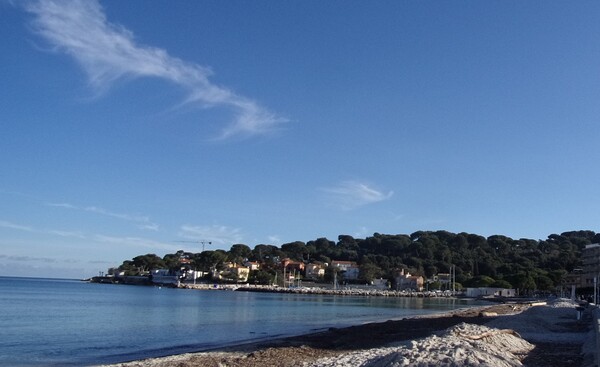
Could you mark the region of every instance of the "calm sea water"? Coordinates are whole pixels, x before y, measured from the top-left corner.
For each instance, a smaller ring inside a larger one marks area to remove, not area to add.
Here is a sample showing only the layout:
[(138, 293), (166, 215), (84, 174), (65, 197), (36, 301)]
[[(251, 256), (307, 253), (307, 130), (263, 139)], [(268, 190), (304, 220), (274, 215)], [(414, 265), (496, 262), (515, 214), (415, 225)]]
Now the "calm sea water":
[(135, 286), (94, 284), (71, 280), (0, 277), (0, 366), (63, 366), (121, 362), (136, 359), (210, 349), (244, 342), (298, 334), (327, 328), (443, 311), (477, 305), (464, 300), (360, 297), (313, 295), (296, 295), (223, 291), (203, 291)]

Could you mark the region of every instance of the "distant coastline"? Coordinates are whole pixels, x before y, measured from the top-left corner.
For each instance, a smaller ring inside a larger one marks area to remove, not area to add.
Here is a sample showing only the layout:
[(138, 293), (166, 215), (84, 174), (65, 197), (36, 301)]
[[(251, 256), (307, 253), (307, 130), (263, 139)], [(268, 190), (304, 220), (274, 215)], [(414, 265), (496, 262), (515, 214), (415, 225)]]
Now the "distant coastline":
[[(81, 281), (82, 279), (72, 278), (62, 278), (44, 277), (22, 276), (18, 276), (0, 275), (0, 278), (9, 279), (23, 279), (30, 280), (51, 281)], [(83, 282), (84, 281), (90, 281), (91, 277), (87, 279), (83, 279)]]

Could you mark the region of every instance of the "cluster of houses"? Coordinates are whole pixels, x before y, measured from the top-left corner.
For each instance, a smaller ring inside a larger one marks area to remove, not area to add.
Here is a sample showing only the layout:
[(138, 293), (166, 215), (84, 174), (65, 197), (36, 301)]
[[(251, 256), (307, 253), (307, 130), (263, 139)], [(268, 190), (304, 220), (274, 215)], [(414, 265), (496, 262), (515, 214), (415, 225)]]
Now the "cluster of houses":
[[(333, 270), (334, 278), (333, 284), (344, 283), (351, 284), (355, 287), (362, 287), (366, 286), (372, 289), (424, 292), (431, 282), (436, 282), (443, 289), (454, 292), (455, 276), (451, 269), (451, 273), (440, 273), (429, 279), (416, 275), (412, 275), (404, 269), (397, 270), (393, 275), (393, 280), (383, 279), (376, 279), (367, 285), (359, 283), (361, 270), (357, 262), (334, 260), (329, 263), (306, 263), (285, 258), (284, 260), (276, 259), (279, 277), (283, 273), (283, 278), (275, 279), (274, 283), (289, 286), (298, 284), (302, 281), (311, 281), (322, 283), (325, 277), (327, 269)], [(262, 270), (263, 263), (252, 261), (245, 261), (241, 264), (233, 262), (224, 263), (218, 269), (214, 267), (208, 272), (192, 270), (190, 258), (183, 256), (179, 259), (181, 267), (179, 271), (175, 271), (167, 269), (156, 269), (140, 276), (127, 276), (115, 268), (110, 268), (107, 276), (94, 277), (91, 281), (111, 283), (146, 284), (172, 285), (195, 282), (199, 279), (209, 278), (214, 281), (219, 281), (229, 283), (248, 283), (252, 271)], [(563, 281), (563, 287), (571, 288), (571, 297), (575, 297), (575, 288), (593, 288), (593, 300), (600, 303), (600, 244), (591, 244), (584, 248), (582, 254), (583, 267), (575, 270), (568, 274)], [(467, 288), (464, 293), (468, 297), (513, 297), (517, 295), (515, 289), (494, 288)]]
[[(187, 266), (186, 259), (182, 257), (181, 262), (182, 266), (181, 270), (176, 272), (168, 269), (156, 269), (151, 271), (150, 276), (151, 281), (156, 284), (176, 284), (180, 282), (190, 283), (202, 278), (206, 280), (207, 276), (214, 281), (219, 281), (239, 283), (247, 283), (252, 271), (261, 270), (262, 265), (260, 262), (246, 261), (242, 264), (231, 262), (224, 263), (220, 269), (214, 268), (207, 272), (192, 270)], [(360, 267), (356, 262), (334, 260), (330, 263), (306, 263), (285, 258), (278, 263), (284, 279), (279, 280), (280, 284), (289, 285), (298, 284), (301, 280), (318, 282), (324, 279), (327, 267), (335, 268), (335, 273), (341, 275), (335, 282), (358, 283), (360, 274)], [(408, 271), (402, 269), (394, 273), (394, 290), (406, 290), (423, 291), (426, 284), (422, 276), (411, 275)], [(384, 289), (390, 289), (390, 282), (386, 279), (376, 279), (368, 285), (373, 288)], [(451, 280), (450, 274), (440, 274), (434, 279), (442, 284), (449, 284)]]
[[(431, 282), (438, 282), (445, 290), (453, 290), (453, 273), (440, 273), (426, 281), (423, 276), (413, 275), (403, 269), (393, 272), (393, 283), (386, 279), (375, 279), (369, 284), (363, 284), (359, 283), (360, 267), (356, 262), (335, 260), (330, 263), (311, 263), (307, 264), (287, 258), (277, 262), (280, 270), (279, 275), (284, 274), (282, 279), (273, 283), (288, 286), (292, 286), (304, 281), (322, 282), (325, 277), (326, 270), (329, 266), (334, 269), (334, 274), (341, 276), (333, 281), (334, 290), (337, 282), (352, 283), (352, 288), (363, 288), (383, 290), (423, 292)], [(231, 262), (224, 263), (219, 269), (214, 268), (207, 272), (192, 270), (189, 259), (182, 257), (180, 260), (181, 268), (177, 271), (166, 269), (155, 269), (146, 274), (138, 276), (126, 276), (125, 273), (115, 268), (110, 268), (107, 276), (92, 277), (91, 281), (103, 283), (119, 283), (145, 285), (152, 284), (159, 285), (176, 286), (182, 283), (191, 284), (200, 279), (209, 278), (213, 281), (242, 284), (248, 282), (252, 271), (261, 270), (263, 265), (259, 262), (246, 261), (242, 264)], [(467, 288), (465, 295), (469, 297), (515, 297), (515, 289), (487, 288)]]
[[(273, 284), (288, 286), (303, 285), (310, 281), (322, 284), (326, 274), (326, 270), (332, 271), (333, 284), (344, 284), (359, 288), (366, 287), (372, 289), (422, 292), (428, 290), (430, 283), (435, 282), (445, 290), (454, 291), (454, 273), (440, 273), (431, 278), (426, 279), (422, 276), (410, 274), (406, 269), (399, 269), (393, 273), (393, 279), (376, 279), (368, 284), (360, 283), (361, 268), (355, 261), (334, 260), (329, 263), (306, 263), (287, 258), (274, 261), (279, 272)], [(171, 285), (195, 282), (200, 279), (210, 279), (215, 282), (234, 283), (238, 284), (249, 283), (251, 272), (262, 270), (264, 264), (256, 261), (246, 261), (242, 263), (228, 262), (218, 268), (214, 267), (208, 272), (191, 270), (191, 261), (183, 256), (180, 260), (181, 268), (178, 272), (166, 269), (154, 269), (144, 278), (155, 284)], [(568, 275), (563, 284), (573, 289), (587, 287), (597, 287), (600, 283), (600, 244), (587, 245), (583, 252), (583, 269), (577, 269)], [(513, 297), (517, 295), (514, 289), (488, 288), (467, 288), (464, 294), (468, 297)], [(600, 292), (593, 297), (600, 299)]]

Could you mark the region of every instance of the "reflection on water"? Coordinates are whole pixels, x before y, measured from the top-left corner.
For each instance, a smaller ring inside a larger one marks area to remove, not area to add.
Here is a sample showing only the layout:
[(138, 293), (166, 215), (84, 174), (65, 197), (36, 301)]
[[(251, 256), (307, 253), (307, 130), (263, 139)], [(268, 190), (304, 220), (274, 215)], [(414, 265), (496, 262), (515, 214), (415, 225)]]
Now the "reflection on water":
[[(442, 299), (358, 297), (343, 296), (279, 294), (224, 291), (199, 291), (149, 287), (85, 283), (77, 281), (0, 277), (0, 365), (76, 365), (113, 362), (179, 352), (207, 349), (253, 339), (285, 335), (293, 335), (333, 326), (342, 326), (377, 320), (384, 320), (471, 306), (464, 300)], [(26, 354), (31, 358), (24, 362), (21, 357)]]

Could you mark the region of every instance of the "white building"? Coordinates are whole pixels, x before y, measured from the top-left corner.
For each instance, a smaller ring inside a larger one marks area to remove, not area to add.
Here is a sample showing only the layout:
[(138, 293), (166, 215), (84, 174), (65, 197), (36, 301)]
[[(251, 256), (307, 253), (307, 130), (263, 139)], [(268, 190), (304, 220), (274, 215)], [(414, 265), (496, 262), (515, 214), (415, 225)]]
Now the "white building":
[(156, 269), (151, 271), (151, 279), (152, 283), (159, 285), (178, 285), (179, 281), (180, 274), (172, 272), (168, 269)]
[(467, 288), (466, 292), (466, 296), (474, 298), (481, 297), (495, 297), (493, 296), (502, 297), (515, 297), (516, 293), (515, 289), (497, 288), (483, 287), (478, 288)]
[(316, 279), (323, 278), (325, 275), (325, 268), (323, 265), (311, 263), (312, 264), (307, 264), (305, 268), (305, 274), (306, 278), (312, 279)]
[(408, 290), (423, 291), (424, 279), (422, 276), (412, 276), (409, 272), (402, 269), (394, 274), (394, 279), (396, 286), (396, 290)]
[(378, 278), (380, 279), (374, 279), (371, 284), (372, 286), (373, 287), (377, 289), (389, 289), (389, 281), (386, 279)]
[(359, 277), (360, 269), (358, 265), (354, 262), (350, 261), (342, 261), (332, 260), (332, 266), (339, 269), (343, 274), (344, 280), (357, 280)]

